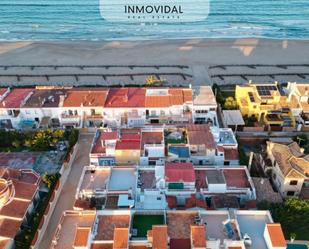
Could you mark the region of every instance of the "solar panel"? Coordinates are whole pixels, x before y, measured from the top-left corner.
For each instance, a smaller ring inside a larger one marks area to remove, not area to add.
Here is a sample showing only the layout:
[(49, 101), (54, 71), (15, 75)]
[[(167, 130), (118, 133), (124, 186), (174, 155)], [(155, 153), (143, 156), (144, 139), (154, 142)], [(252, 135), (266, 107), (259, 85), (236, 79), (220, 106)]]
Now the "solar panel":
[(271, 95), (271, 91), (273, 91), (277, 90), (277, 87), (275, 86), (256, 86), (258, 92), (260, 96), (267, 96)]

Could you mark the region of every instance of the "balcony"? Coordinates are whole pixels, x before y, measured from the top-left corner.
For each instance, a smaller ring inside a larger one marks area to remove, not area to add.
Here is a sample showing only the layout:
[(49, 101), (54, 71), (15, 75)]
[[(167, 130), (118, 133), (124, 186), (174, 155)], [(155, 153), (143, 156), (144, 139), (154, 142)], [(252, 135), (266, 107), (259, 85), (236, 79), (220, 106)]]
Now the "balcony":
[(86, 114), (85, 119), (90, 120), (102, 120), (103, 119), (103, 115), (98, 113), (93, 113), (95, 114), (87, 115)]

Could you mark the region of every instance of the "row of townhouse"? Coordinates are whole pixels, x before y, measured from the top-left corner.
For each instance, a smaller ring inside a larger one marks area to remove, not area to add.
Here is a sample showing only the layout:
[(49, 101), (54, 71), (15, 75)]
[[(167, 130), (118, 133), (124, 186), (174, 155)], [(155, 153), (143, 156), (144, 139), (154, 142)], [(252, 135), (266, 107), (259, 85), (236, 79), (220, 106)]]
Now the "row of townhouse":
[(262, 124), (266, 124), (271, 130), (279, 130), (283, 127), (296, 127), (300, 130), (302, 126), (309, 126), (309, 83), (287, 83), (287, 87), (280, 86), (277, 82), (271, 83), (254, 83), (250, 81), (248, 84), (242, 85), (237, 85), (235, 91), (235, 96), (237, 104), (243, 116), (250, 117), (254, 117)]
[(103, 126), (116, 127), (124, 126), (137, 127), (147, 124), (159, 124), (200, 122), (218, 125), (216, 114), (217, 105), (211, 87), (202, 87), (194, 91), (190, 88), (81, 88), (45, 87), (32, 88), (0, 89), (0, 126), (3, 128), (12, 128), (19, 129), (43, 127), (99, 127)]
[(284, 249), (288, 247), (280, 224), (274, 223), (270, 214), (268, 211), (246, 211), (242, 210), (234, 211), (207, 211), (203, 210), (185, 211), (168, 211), (164, 210), (158, 211), (122, 210), (80, 211), (67, 210), (62, 216), (53, 239), (51, 249), (62, 249), (75, 248), (84, 249), (88, 248), (95, 249), (103, 248), (110, 249), (146, 249), (148, 248), (157, 249), (244, 249), (249, 247), (253, 249)]
[(146, 126), (142, 128), (121, 128), (119, 129), (105, 128), (97, 130), (90, 151), (90, 163), (93, 165), (103, 166), (124, 165), (135, 165), (148, 166), (163, 165), (165, 161), (176, 162), (191, 162), (195, 165), (239, 165), (238, 154), (238, 144), (233, 132), (230, 128), (223, 128), (211, 127), (207, 124), (189, 124), (179, 127)]
[(77, 210), (83, 202), (88, 208), (92, 200), (94, 206), (98, 209), (106, 209), (129, 208), (147, 210), (154, 210), (197, 207), (218, 209), (246, 207), (248, 203), (254, 203), (256, 199), (256, 191), (248, 170), (245, 166), (215, 167), (195, 167), (190, 163), (174, 163), (166, 162), (164, 165), (156, 166), (152, 168), (147, 167), (119, 166), (110, 166), (106, 167), (94, 166), (89, 166), (85, 167), (81, 176), (76, 193), (76, 206)]

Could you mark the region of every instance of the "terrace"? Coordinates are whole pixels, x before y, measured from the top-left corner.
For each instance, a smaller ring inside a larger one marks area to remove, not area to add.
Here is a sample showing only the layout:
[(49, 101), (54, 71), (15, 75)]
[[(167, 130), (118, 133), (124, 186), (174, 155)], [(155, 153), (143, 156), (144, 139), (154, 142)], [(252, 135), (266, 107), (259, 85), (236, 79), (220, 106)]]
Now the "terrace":
[(165, 224), (164, 219), (164, 215), (162, 214), (139, 214), (135, 214), (133, 218), (133, 227), (132, 231), (133, 237), (137, 237), (141, 238), (147, 237), (147, 232), (152, 229), (152, 226), (155, 225), (160, 225)]
[(90, 229), (95, 219), (95, 212), (84, 212), (66, 211), (62, 217), (60, 221), (61, 226), (58, 226), (58, 228), (53, 239), (51, 248), (56, 249), (64, 249), (73, 248), (74, 243), (75, 241), (76, 229), (79, 227), (87, 227)]
[(80, 197), (92, 197), (93, 195), (97, 195), (104, 194), (106, 190), (107, 185), (111, 170), (109, 169), (111, 168), (99, 167), (86, 167), (84, 171), (82, 177), (82, 182), (81, 180), (80, 186), (78, 190)]
[(146, 170), (140, 170), (139, 173), (138, 187), (140, 187), (142, 192), (143, 191), (146, 189), (155, 189), (156, 187), (156, 182), (155, 173), (154, 171)]
[(126, 215), (124, 214), (120, 215), (116, 214), (108, 215), (101, 215), (99, 214), (97, 218), (98, 222), (97, 233), (95, 237), (95, 240), (113, 240), (114, 233), (114, 229), (117, 228), (129, 228), (130, 222), (130, 215)]
[(168, 233), (170, 238), (173, 239), (189, 239), (191, 234), (191, 225), (192, 225), (196, 224), (195, 220), (198, 215), (198, 212), (182, 212), (178, 211), (177, 213), (175, 212), (167, 212), (167, 217)]
[(212, 212), (206, 213), (208, 212), (201, 214), (201, 217), (202, 223), (206, 225), (206, 232), (207, 240), (212, 240), (219, 239), (222, 243), (224, 239), (228, 239), (228, 237), (224, 231), (223, 224), (223, 222), (227, 220), (229, 217), (228, 212), (218, 212), (215, 214), (210, 213)]
[(113, 168), (111, 172), (111, 175), (110, 180), (108, 186), (108, 190), (111, 191), (134, 191), (134, 190), (136, 186), (136, 173), (135, 169), (131, 168)]
[(251, 211), (242, 211), (242, 213), (239, 211), (236, 212), (237, 216), (237, 221), (242, 235), (246, 233), (250, 236), (252, 240), (252, 244), (250, 248), (255, 249), (267, 249), (267, 245), (266, 244), (263, 236), (264, 232), (265, 224), (272, 223), (272, 220), (270, 216), (267, 212), (262, 211), (258, 214)]

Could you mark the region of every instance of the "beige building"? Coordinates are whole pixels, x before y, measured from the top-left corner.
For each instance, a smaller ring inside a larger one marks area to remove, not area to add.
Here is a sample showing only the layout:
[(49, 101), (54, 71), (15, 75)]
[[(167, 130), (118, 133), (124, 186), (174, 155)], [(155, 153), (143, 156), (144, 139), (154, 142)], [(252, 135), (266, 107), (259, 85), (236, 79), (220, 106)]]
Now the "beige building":
[(267, 142), (267, 153), (269, 158), (271, 162), (272, 176), (273, 181), (276, 186), (282, 197), (297, 196), (303, 191), (309, 188), (309, 155), (305, 155), (302, 148), (295, 142), (288, 145), (285, 145), (271, 142)]

